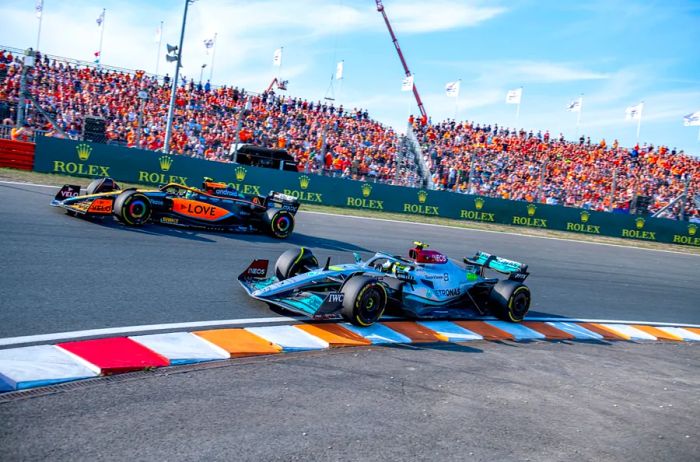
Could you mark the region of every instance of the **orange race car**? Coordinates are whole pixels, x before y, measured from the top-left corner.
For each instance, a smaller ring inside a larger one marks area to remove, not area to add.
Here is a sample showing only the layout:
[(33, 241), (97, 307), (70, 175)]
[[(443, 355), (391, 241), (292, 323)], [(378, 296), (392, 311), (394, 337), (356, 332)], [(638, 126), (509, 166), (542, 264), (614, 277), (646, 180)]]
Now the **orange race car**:
[(139, 226), (149, 222), (219, 231), (250, 232), (264, 232), (278, 238), (286, 238), (292, 233), (299, 204), (297, 198), (272, 191), (267, 196), (245, 195), (225, 183), (218, 183), (206, 177), (200, 189), (173, 183), (167, 184), (155, 190), (131, 189), (122, 190), (112, 178), (101, 178), (90, 183), (84, 196), (80, 194), (81, 186), (66, 185), (57, 193), (50, 205), (63, 208), (71, 215), (86, 217), (103, 217), (114, 216), (121, 222), (130, 226)]

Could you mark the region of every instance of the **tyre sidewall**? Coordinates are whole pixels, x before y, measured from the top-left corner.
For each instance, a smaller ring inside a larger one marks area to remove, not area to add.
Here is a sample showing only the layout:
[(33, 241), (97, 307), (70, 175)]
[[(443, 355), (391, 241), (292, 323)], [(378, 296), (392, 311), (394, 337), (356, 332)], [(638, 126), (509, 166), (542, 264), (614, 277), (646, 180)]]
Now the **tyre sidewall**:
[[(531, 296), (529, 288), (520, 282), (505, 280), (497, 283), (493, 288), (489, 296), (489, 307), (493, 314), (502, 320), (513, 322), (521, 322), (529, 309), (531, 300)], [(520, 302), (524, 303), (525, 307), (520, 306)]]
[(115, 201), (113, 208), (115, 215), (125, 224), (131, 226), (140, 226), (146, 223), (150, 219), (152, 212), (152, 207), (148, 198), (144, 195), (136, 191), (125, 191), (119, 195)]
[[(373, 324), (379, 320), (385, 311), (388, 300), (388, 295), (385, 287), (378, 281), (374, 278), (363, 276), (355, 276), (345, 283), (342, 290), (344, 297), (341, 313), (345, 319), (355, 325), (363, 327), (367, 327)], [(369, 301), (371, 301), (371, 305), (367, 306)]]

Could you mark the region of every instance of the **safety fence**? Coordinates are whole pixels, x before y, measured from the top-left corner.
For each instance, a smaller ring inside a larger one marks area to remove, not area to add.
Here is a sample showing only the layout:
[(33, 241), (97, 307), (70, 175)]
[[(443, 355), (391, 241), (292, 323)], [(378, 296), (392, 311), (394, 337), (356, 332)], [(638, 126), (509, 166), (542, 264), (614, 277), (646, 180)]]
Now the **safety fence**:
[(700, 246), (697, 224), (666, 219), (592, 211), (560, 206), (506, 200), (494, 198), (365, 182), (218, 162), (108, 145), (44, 137), (38, 137), (34, 170), (41, 172), (92, 177), (109, 176), (121, 181), (156, 186), (170, 181), (197, 187), (205, 176), (230, 183), (246, 194), (265, 194), (272, 189), (296, 197), (303, 203), (443, 218), (497, 224), (506, 224), (526, 227), (694, 246)]

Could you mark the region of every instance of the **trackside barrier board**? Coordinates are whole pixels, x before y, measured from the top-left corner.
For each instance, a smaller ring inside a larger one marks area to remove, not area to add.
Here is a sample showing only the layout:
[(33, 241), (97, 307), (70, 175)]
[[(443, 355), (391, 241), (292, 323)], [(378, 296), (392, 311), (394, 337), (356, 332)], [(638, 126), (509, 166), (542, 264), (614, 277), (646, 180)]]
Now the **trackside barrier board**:
[(568, 333), (572, 335), (575, 339), (580, 340), (592, 340), (598, 341), (603, 340), (603, 336), (599, 334), (589, 330), (575, 323), (567, 322), (548, 322), (546, 323), (558, 329)]
[(192, 363), (222, 359), (227, 359), (230, 357), (229, 353), (222, 349), (193, 334), (185, 332), (158, 334), (128, 337), (131, 339), (168, 359), (171, 365)]
[(519, 324), (503, 321), (485, 321), (489, 324), (511, 334), (516, 341), (531, 340), (544, 340), (546, 337), (542, 334), (527, 327)]
[(10, 391), (48, 385), (98, 376), (98, 372), (89, 368), (78, 359), (58, 347), (51, 345), (39, 345), (5, 350), (0, 350), (0, 391)]
[(379, 323), (374, 324), (368, 327), (358, 327), (348, 323), (341, 324), (346, 328), (372, 342), (372, 344), (411, 343), (411, 340), (407, 337)]
[(700, 335), (697, 334), (687, 329), (676, 327), (657, 327), (661, 330), (670, 334), (675, 335), (681, 338), (686, 341), (700, 341)]
[(106, 375), (140, 370), (157, 367), (164, 367), (169, 365), (169, 360), (138, 343), (125, 337), (110, 338), (70, 342), (61, 343), (56, 345), (98, 367), (101, 373)]
[(448, 321), (419, 321), (418, 323), (435, 332), (443, 341), (452, 342), (462, 342), (478, 340), (483, 340), (482, 336)]
[(304, 331), (293, 326), (268, 326), (264, 327), (250, 327), (244, 329), (270, 342), (280, 346), (285, 351), (300, 351), (307, 350), (324, 349), (329, 347), (329, 343)]
[(614, 324), (602, 323), (600, 325), (609, 330), (611, 330), (625, 337), (629, 340), (640, 340), (655, 341), (658, 339), (656, 337), (633, 327), (628, 325), (622, 324)]

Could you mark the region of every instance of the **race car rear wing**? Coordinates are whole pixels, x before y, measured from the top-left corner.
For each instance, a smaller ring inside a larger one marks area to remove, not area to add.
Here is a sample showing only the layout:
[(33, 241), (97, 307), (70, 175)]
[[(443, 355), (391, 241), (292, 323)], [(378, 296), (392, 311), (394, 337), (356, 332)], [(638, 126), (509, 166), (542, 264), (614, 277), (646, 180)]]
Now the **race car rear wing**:
[(298, 199), (292, 196), (278, 192), (271, 191), (265, 199), (265, 206), (269, 208), (272, 207), (279, 208), (287, 210), (292, 214), (296, 214), (299, 208), (299, 203)]
[(488, 268), (496, 271), (500, 273), (509, 275), (509, 279), (512, 280), (521, 282), (525, 280), (529, 274), (528, 270), (528, 265), (479, 251), (472, 259), (464, 258), (465, 264), (474, 265), (480, 267), (483, 276), (483, 269)]

